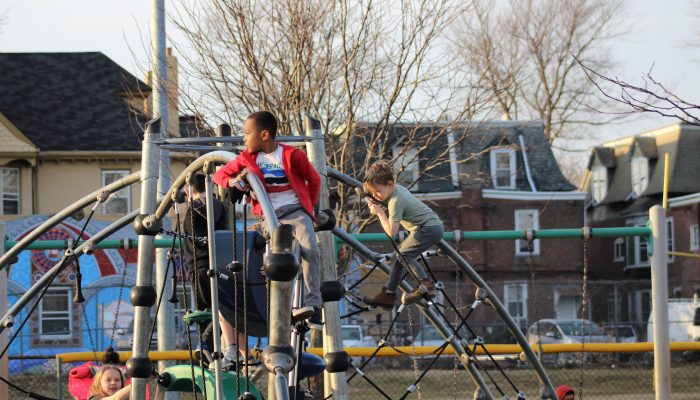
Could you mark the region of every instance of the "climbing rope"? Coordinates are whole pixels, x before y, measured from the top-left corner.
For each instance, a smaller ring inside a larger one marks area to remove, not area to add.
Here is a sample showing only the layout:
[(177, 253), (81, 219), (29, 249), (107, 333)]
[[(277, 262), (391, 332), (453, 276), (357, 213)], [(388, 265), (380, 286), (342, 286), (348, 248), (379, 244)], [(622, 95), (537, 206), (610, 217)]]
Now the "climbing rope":
[(111, 332), (110, 339), (110, 347), (114, 347), (114, 337), (116, 332), (123, 292), (125, 282), (125, 278), (127, 273), (128, 261), (129, 249), (127, 245), (128, 241), (129, 243), (128, 238), (125, 242), (125, 250), (123, 267), (119, 290), (117, 299), (117, 303), (114, 320)]
[[(587, 300), (588, 282), (589, 262), (588, 243), (590, 235), (590, 227), (583, 227), (583, 261), (582, 294), (581, 317), (582, 332), (581, 333), (580, 367), (579, 372), (579, 383), (578, 398), (583, 400), (584, 376), (584, 358), (585, 356), (584, 349), (586, 325)], [(592, 330), (592, 325), (587, 328)]]

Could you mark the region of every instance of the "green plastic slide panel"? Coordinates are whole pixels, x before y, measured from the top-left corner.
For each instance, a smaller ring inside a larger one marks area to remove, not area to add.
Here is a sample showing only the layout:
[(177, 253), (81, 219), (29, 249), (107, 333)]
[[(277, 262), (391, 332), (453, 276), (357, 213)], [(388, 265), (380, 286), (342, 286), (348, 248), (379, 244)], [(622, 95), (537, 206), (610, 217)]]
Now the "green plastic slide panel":
[[(190, 365), (176, 365), (165, 369), (161, 374), (161, 379), (159, 379), (159, 384), (164, 391), (181, 392), (192, 392), (192, 370)], [(204, 393), (203, 378), (205, 383), (207, 396), (209, 398), (215, 398), (216, 392), (216, 386), (214, 370), (204, 369), (194, 366), (195, 380), (195, 385), (197, 393)], [(237, 388), (239, 384), (241, 395), (245, 390), (246, 381), (244, 376), (240, 375), (237, 383), (235, 372), (226, 371), (222, 371), (222, 386), (224, 390), (224, 399), (236, 399), (238, 393)], [(258, 400), (264, 400), (256, 387), (250, 381), (249, 388), (250, 393)]]
[(190, 312), (184, 315), (183, 318), (184, 322), (188, 325), (195, 323), (201, 323), (210, 322), (212, 318), (212, 313), (209, 311), (193, 311), (195, 312)]

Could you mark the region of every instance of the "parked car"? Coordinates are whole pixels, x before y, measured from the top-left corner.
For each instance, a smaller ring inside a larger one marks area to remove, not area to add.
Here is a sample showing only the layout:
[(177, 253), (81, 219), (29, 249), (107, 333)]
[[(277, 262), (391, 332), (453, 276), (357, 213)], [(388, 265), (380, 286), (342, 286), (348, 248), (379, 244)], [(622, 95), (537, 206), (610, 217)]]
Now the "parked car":
[[(609, 343), (615, 341), (601, 326), (594, 322), (588, 320), (572, 319), (543, 319), (531, 324), (528, 330), (528, 341), (534, 346), (541, 339), (541, 344), (569, 344), (585, 342), (586, 343)], [(562, 366), (570, 366), (579, 361), (579, 353), (560, 353), (552, 355), (546, 353), (542, 358), (544, 362), (555, 363)], [(585, 359), (587, 361), (594, 361), (601, 358), (601, 357), (587, 353)], [(585, 331), (585, 337), (581, 334)]]
[(620, 323), (614, 323), (606, 325), (606, 329), (609, 335), (615, 340), (612, 341), (619, 343), (633, 343), (642, 341), (639, 334), (638, 334), (637, 330), (632, 324)]
[(368, 335), (364, 335), (361, 325), (341, 325), (341, 331), (343, 342), (343, 347), (377, 347), (378, 345), (376, 341), (373, 337)]

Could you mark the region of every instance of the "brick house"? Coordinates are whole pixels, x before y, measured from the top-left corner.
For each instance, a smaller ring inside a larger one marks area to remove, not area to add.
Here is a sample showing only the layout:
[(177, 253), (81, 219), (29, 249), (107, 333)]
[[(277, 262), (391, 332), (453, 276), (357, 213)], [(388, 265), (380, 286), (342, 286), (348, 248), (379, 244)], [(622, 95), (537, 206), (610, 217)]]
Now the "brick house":
[[(406, 124), (396, 127), (395, 137), (402, 137), (401, 130), (412, 129), (426, 130), (447, 129), (448, 132), (412, 160), (394, 156), (397, 169), (403, 169), (398, 182), (410, 185), (415, 195), (429, 204), (443, 219), (447, 231), (462, 231), (569, 228), (582, 226), (585, 194), (579, 191), (563, 176), (543, 132), (543, 124), (538, 121), (490, 121), (476, 125), (463, 124), (419, 126)], [(513, 317), (524, 330), (535, 319), (556, 317), (576, 318), (581, 301), (582, 244), (580, 240), (534, 240), (531, 254), (526, 241), (482, 241), (453, 243), (500, 297)], [(452, 264), (435, 257), (430, 265), (460, 307), (472, 303), (475, 287), (463, 284), (463, 278)], [(508, 337), (503, 337), (503, 329), (494, 313), (487, 311), (472, 321), (483, 328), (482, 334), (494, 340), (510, 341)], [(399, 140), (387, 147), (396, 155), (398, 146), (401, 154), (411, 154), (405, 148), (408, 144)], [(365, 295), (375, 292), (384, 281), (376, 279), (374, 285), (365, 285)], [(371, 124), (357, 128), (361, 134), (372, 130)], [(423, 173), (427, 165), (433, 165), (429, 173)], [(444, 151), (452, 142), (454, 151)], [(436, 165), (435, 160), (441, 157), (444, 162)], [(386, 321), (389, 315), (375, 318)], [(357, 165), (353, 170), (362, 171)]]
[[(696, 252), (698, 215), (697, 208), (697, 193), (700, 189), (697, 172), (700, 167), (697, 153), (700, 148), (700, 128), (685, 124), (673, 124), (668, 126), (602, 144), (592, 148), (582, 188), (588, 194), (587, 217), (591, 227), (642, 226), (647, 224), (649, 207), (662, 204), (664, 167), (664, 154), (669, 153), (669, 209), (667, 213), (668, 251)], [(592, 298), (601, 320), (633, 323), (644, 331), (651, 308), (650, 281), (650, 269), (646, 241), (642, 238), (620, 238), (600, 238), (591, 242), (591, 280), (605, 282), (605, 295)], [(698, 259), (669, 255), (669, 294), (675, 297), (691, 297), (700, 291), (700, 277), (697, 273)]]

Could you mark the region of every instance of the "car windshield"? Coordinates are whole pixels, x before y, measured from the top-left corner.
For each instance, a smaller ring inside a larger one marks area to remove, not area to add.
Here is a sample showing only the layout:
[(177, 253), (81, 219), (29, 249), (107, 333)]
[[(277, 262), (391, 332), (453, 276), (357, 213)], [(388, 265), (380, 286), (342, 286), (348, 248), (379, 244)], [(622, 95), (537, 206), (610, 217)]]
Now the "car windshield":
[(345, 340), (361, 340), (361, 334), (359, 329), (351, 328), (342, 328), (342, 339)]
[[(581, 321), (574, 321), (570, 322), (563, 322), (557, 323), (565, 335), (570, 336), (581, 336), (582, 330), (582, 326)], [(603, 335), (605, 334), (602, 328), (598, 324), (591, 322), (586, 322), (586, 329), (587, 335)]]

